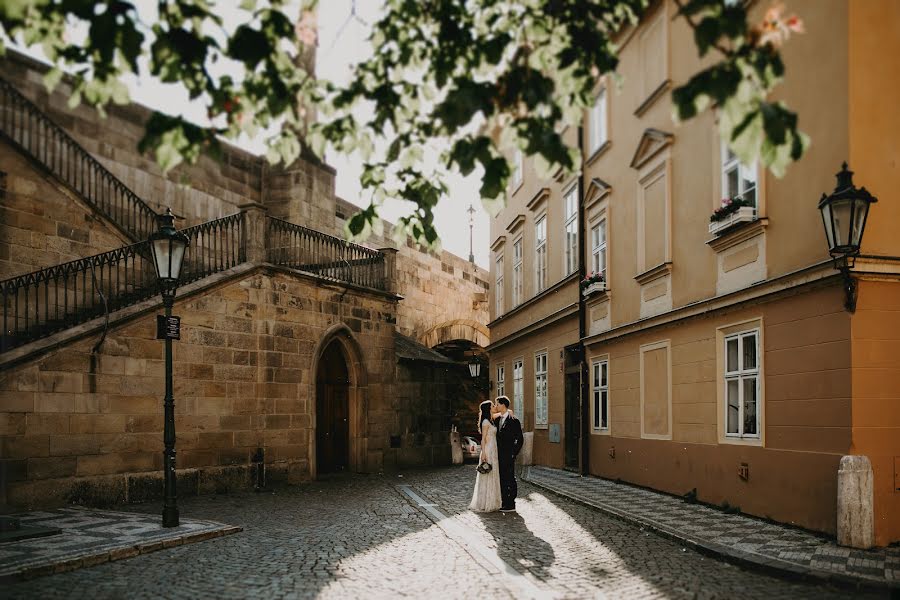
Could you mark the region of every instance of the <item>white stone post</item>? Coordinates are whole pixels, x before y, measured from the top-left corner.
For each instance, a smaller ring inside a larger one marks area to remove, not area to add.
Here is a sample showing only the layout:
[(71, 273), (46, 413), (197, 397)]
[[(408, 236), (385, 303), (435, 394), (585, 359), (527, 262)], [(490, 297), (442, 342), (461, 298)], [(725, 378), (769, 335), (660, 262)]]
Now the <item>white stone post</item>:
[(862, 549), (871, 548), (874, 544), (873, 478), (873, 473), (870, 461), (867, 456), (850, 455), (841, 457), (838, 473), (837, 508), (837, 541), (838, 545)]
[(463, 451), (461, 445), (460, 433), (457, 431), (450, 432), (450, 438), (452, 461), (452, 465), (462, 465), (464, 462)]

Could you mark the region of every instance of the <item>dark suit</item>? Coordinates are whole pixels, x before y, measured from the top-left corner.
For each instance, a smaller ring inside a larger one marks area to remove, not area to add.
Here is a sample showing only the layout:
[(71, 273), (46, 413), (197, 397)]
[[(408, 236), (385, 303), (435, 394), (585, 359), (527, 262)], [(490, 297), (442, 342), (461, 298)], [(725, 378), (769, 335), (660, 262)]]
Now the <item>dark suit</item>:
[(524, 440), (520, 421), (509, 413), (501, 428), (502, 416), (495, 419), (494, 424), (498, 429), (497, 438), (499, 469), (502, 503), (502, 508), (515, 508), (515, 502), (517, 494), (517, 484), (515, 476), (515, 459), (522, 447)]

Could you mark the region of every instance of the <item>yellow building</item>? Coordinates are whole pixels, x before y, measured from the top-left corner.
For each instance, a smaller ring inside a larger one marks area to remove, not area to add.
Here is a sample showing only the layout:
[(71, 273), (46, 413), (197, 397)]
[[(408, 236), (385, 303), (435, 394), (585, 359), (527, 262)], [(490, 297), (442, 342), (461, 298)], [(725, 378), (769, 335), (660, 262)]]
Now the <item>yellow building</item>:
[[(677, 126), (672, 122), (670, 91), (702, 68), (691, 31), (671, 0), (655, 2), (639, 24), (619, 36), (621, 87), (603, 80), (581, 130), (565, 131), (574, 146), (582, 134), (582, 174), (539, 181), (528, 159), (520, 162), (505, 209), (492, 221), (491, 377), (495, 391), (507, 393), (534, 438), (534, 463), (572, 469), (682, 495), (695, 487), (701, 502), (739, 506), (743, 512), (839, 535), (838, 470), (843, 455), (864, 455), (871, 462), (873, 491), (865, 502), (874, 515), (874, 542), (881, 546), (900, 539), (900, 241), (894, 231), (900, 220), (898, 154), (900, 73), (892, 57), (900, 55), (900, 4), (891, 1), (791, 0), (789, 8), (804, 19), (807, 33), (793, 37), (782, 50), (788, 76), (775, 93), (800, 115), (800, 127), (813, 138), (807, 154), (781, 180), (757, 165), (742, 165), (721, 145), (714, 111)], [(845, 309), (843, 278), (830, 258), (817, 203), (823, 193), (831, 193), (843, 160), (855, 171), (854, 182), (879, 197), (869, 213), (862, 249), (851, 272), (859, 293), (855, 313)], [(749, 204), (718, 222), (709, 219), (723, 199), (739, 196)], [(599, 270), (605, 280), (581, 292), (580, 277)], [(755, 3), (750, 18), (759, 19), (769, 4)]]

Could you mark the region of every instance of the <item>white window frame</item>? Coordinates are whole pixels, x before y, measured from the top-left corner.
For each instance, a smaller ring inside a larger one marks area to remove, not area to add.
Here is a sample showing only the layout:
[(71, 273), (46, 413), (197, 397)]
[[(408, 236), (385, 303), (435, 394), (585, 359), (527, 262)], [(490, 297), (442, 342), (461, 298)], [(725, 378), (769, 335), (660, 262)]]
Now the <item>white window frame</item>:
[[(723, 348), (723, 367), (724, 387), (723, 391), (724, 405), (724, 413), (723, 422), (724, 434), (727, 439), (761, 440), (761, 420), (762, 401), (761, 374), (760, 333), (759, 327), (730, 334), (724, 337)], [(755, 378), (755, 394), (756, 404), (755, 426), (756, 432), (752, 434), (745, 433), (744, 405), (744, 381), (751, 378)], [(737, 381), (738, 399), (738, 416), (737, 423), (739, 429), (735, 432), (729, 432), (729, 406), (728, 389), (730, 381)], [(744, 358), (743, 351), (744, 341), (748, 338), (754, 338), (755, 360), (755, 366), (751, 368), (744, 368)], [(729, 371), (728, 358), (728, 348), (729, 342), (737, 339), (737, 369)]]
[(495, 260), (496, 277), (495, 282), (495, 303), (496, 316), (504, 315), (504, 256), (500, 253)]
[(543, 291), (547, 286), (547, 219), (545, 214), (538, 218), (535, 222), (535, 295)]
[(589, 155), (593, 155), (608, 141), (607, 100), (607, 92), (606, 87), (602, 87), (598, 93), (590, 110), (589, 121)]
[(513, 411), (524, 423), (524, 362), (523, 358), (518, 358), (513, 361)]
[[(738, 196), (744, 197), (749, 191), (753, 190), (753, 204), (754, 212), (758, 211), (759, 201), (759, 189), (758, 164), (755, 160), (751, 166), (744, 165), (730, 150), (726, 142), (721, 141), (721, 191), (722, 199), (732, 199)], [(738, 190), (733, 194), (729, 188), (728, 176), (733, 170), (737, 171)], [(752, 178), (753, 185), (745, 187), (746, 181)]]
[(592, 273), (602, 273), (604, 277), (604, 281), (608, 281), (607, 276), (608, 261), (607, 258), (607, 220), (605, 216), (592, 227), (591, 232), (592, 251), (591, 270)]
[(547, 351), (535, 352), (535, 428), (548, 428), (548, 410), (549, 406), (548, 397), (548, 355)]
[(513, 257), (514, 255), (513, 271), (512, 307), (518, 306), (523, 300), (523, 279), (524, 281), (523, 272), (523, 238), (519, 237), (513, 244)]
[(578, 222), (578, 192), (577, 185), (573, 185), (564, 195), (565, 215), (565, 226), (564, 230), (565, 250), (564, 276), (575, 272), (578, 268), (578, 233), (579, 229)]
[(501, 363), (497, 365), (496, 370), (496, 380), (497, 396), (505, 396), (505, 365)]
[(513, 159), (513, 170), (511, 178), (512, 186), (513, 191), (517, 190), (523, 181), (523, 156), (522, 151), (517, 149), (514, 154)]
[[(592, 431), (596, 433), (609, 433), (610, 429), (609, 380), (609, 358), (596, 359), (592, 362), (591, 375), (592, 403), (591, 408), (592, 412), (591, 417), (591, 421)], [(606, 423), (604, 427), (602, 418), (604, 404), (606, 409)], [(605, 380), (603, 376), (605, 373)]]

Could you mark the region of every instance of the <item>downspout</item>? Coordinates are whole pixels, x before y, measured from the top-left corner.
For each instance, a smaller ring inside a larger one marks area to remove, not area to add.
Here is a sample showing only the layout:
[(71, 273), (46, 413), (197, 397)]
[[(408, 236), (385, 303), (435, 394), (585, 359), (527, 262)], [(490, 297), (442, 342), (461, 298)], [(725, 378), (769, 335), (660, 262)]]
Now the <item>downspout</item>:
[(578, 225), (579, 229), (578, 242), (578, 275), (579, 284), (576, 289), (578, 294), (579, 346), (581, 374), (580, 381), (580, 451), (579, 470), (582, 475), (589, 474), (590, 457), (589, 446), (590, 439), (589, 434), (590, 407), (589, 398), (589, 374), (586, 353), (583, 341), (586, 336), (586, 301), (581, 292), (580, 282), (586, 277), (585, 257), (586, 249), (586, 233), (584, 199), (584, 163), (583, 124), (578, 127), (578, 145), (582, 162), (579, 166), (578, 183)]

